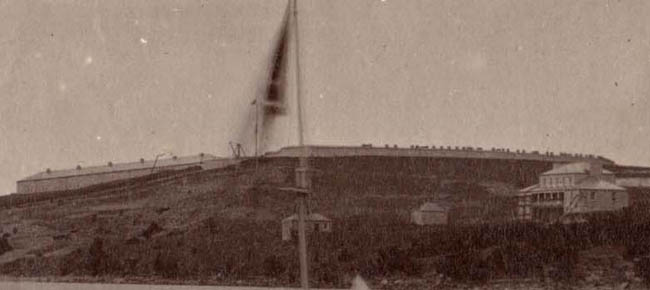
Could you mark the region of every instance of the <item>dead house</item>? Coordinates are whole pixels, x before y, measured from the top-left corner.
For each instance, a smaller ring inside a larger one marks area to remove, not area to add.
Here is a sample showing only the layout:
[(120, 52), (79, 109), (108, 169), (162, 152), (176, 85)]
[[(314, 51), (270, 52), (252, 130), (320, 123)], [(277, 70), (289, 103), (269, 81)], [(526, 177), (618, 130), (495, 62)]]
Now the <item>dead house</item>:
[(428, 202), (421, 205), (418, 209), (414, 210), (411, 214), (411, 222), (418, 225), (444, 225), (448, 223), (448, 213), (446, 209), (436, 203)]
[[(328, 218), (320, 214), (316, 213), (309, 213), (305, 218), (306, 231), (311, 232), (332, 232), (332, 221)], [(294, 214), (282, 220), (282, 240), (287, 241), (292, 240), (294, 234), (297, 234), (298, 228), (298, 215)]]

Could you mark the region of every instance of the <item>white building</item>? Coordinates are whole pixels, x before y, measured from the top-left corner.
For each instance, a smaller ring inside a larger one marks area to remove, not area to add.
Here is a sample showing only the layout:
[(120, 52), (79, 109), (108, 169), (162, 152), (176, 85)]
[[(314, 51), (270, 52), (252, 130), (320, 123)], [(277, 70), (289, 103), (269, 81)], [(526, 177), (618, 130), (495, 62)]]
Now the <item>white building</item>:
[(576, 214), (619, 210), (629, 205), (628, 194), (624, 188), (616, 185), (616, 179), (613, 173), (602, 168), (602, 163), (593, 162), (593, 163), (582, 162), (556, 166), (551, 170), (540, 174), (538, 184), (520, 190), (518, 197), (518, 218), (522, 220), (545, 221), (554, 221), (571, 214)]
[[(320, 214), (316, 213), (311, 213), (306, 216), (305, 219), (306, 230), (312, 232), (332, 232), (332, 221), (328, 218)], [(294, 214), (282, 220), (282, 241), (288, 241), (292, 239), (292, 233), (297, 233), (298, 227), (298, 216)]]
[(414, 210), (411, 214), (411, 222), (418, 225), (443, 225), (448, 223), (448, 211), (436, 203), (428, 202), (421, 205), (418, 209)]
[(58, 191), (72, 190), (98, 184), (138, 177), (165, 170), (179, 170), (197, 166), (203, 169), (211, 169), (225, 166), (232, 163), (234, 159), (217, 159), (215, 156), (207, 154), (201, 154), (197, 155), (184, 157), (176, 157), (154, 160), (143, 160), (127, 163), (116, 163), (108, 162), (107, 165), (86, 167), (78, 166), (72, 169), (56, 170), (47, 170), (17, 181), (17, 193), (21, 194), (26, 193), (51, 192)]

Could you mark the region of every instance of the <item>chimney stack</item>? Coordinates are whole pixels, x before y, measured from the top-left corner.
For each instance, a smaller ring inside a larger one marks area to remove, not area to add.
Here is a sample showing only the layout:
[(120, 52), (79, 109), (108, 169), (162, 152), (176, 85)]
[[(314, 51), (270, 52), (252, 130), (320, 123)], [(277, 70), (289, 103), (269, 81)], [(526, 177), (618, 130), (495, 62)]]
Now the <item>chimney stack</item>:
[(144, 158), (140, 158), (140, 163), (144, 163), (145, 162)]

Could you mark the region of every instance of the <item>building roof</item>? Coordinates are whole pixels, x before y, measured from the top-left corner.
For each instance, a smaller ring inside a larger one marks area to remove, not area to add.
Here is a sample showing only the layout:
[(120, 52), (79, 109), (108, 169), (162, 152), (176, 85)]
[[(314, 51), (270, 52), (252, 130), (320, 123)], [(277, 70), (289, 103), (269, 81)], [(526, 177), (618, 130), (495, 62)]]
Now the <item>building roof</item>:
[(423, 204), (422, 204), (419, 209), (419, 211), (438, 212), (442, 212), (446, 211), (445, 209), (436, 203), (428, 202)]
[(286, 157), (293, 158), (305, 156), (329, 158), (334, 157), (358, 157), (362, 156), (405, 157), (440, 158), (462, 158), (485, 159), (516, 160), (530, 160), (550, 162), (576, 162), (592, 160), (601, 162), (605, 164), (614, 164), (614, 162), (606, 158), (595, 156), (578, 156), (562, 154), (552, 155), (543, 154), (536, 151), (527, 152), (484, 150), (482, 148), (458, 147), (458, 146), (442, 148), (444, 146), (439, 146), (435, 148), (423, 147), (402, 148), (388, 145), (377, 147), (373, 147), (370, 143), (362, 146), (324, 146), (318, 145), (296, 146), (283, 147), (277, 151), (264, 153), (265, 157)]
[[(308, 214), (305, 219), (307, 221), (331, 221), (330, 219), (320, 214), (316, 213), (310, 213), (312, 214)], [(298, 220), (298, 215), (296, 214), (294, 214), (282, 220), (282, 222), (289, 221)]]
[(584, 179), (579, 182), (574, 188), (594, 190), (611, 190), (624, 191), (624, 188), (596, 177), (591, 176)]
[(201, 154), (197, 155), (162, 159), (154, 160), (148, 160), (123, 163), (117, 163), (98, 166), (83, 167), (59, 170), (43, 171), (18, 181), (24, 181), (48, 179), (61, 178), (74, 176), (100, 174), (104, 173), (125, 171), (138, 170), (150, 168), (153, 168), (154, 162), (156, 163), (156, 168), (161, 168), (173, 166), (188, 165), (195, 164), (218, 159), (214, 156), (209, 154)]
[(650, 188), (650, 177), (625, 177), (621, 178), (617, 178), (616, 180), (616, 184), (623, 187), (643, 187)]
[(520, 195), (524, 195), (531, 192), (536, 192), (552, 190), (582, 189), (591, 190), (607, 190), (624, 191), (625, 188), (598, 178), (593, 176), (591, 176), (583, 179), (577, 184), (575, 186), (571, 186), (559, 188), (542, 188), (537, 184), (524, 188), (519, 191)]
[(534, 184), (536, 185), (532, 185), (522, 189), (518, 192), (523, 193), (524, 193), (533, 191), (539, 188), (539, 184)]
[[(548, 171), (541, 174), (543, 175), (547, 175), (570, 174), (588, 174), (591, 166), (589, 162), (578, 162), (574, 163), (570, 163)], [(613, 174), (610, 170), (603, 169), (601, 174)]]

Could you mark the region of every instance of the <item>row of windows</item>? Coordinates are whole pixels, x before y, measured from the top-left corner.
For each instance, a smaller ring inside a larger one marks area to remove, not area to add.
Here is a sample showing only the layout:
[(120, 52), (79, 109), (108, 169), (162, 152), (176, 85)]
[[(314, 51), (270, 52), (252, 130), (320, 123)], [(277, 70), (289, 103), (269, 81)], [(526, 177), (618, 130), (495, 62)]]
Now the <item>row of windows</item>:
[(567, 186), (572, 185), (573, 182), (572, 177), (565, 176), (563, 177), (545, 177), (541, 178), (541, 180), (542, 186), (547, 187), (563, 186)]
[[(591, 200), (595, 200), (596, 193), (597, 192), (593, 191), (591, 192), (590, 193), (590, 198)], [(611, 192), (611, 198), (614, 203), (616, 200), (616, 192)], [(581, 196), (583, 198), (585, 198), (584, 192)]]
[(543, 201), (549, 201), (564, 200), (564, 192), (557, 192), (553, 193), (543, 193), (535, 194), (531, 195), (531, 200), (532, 202)]

